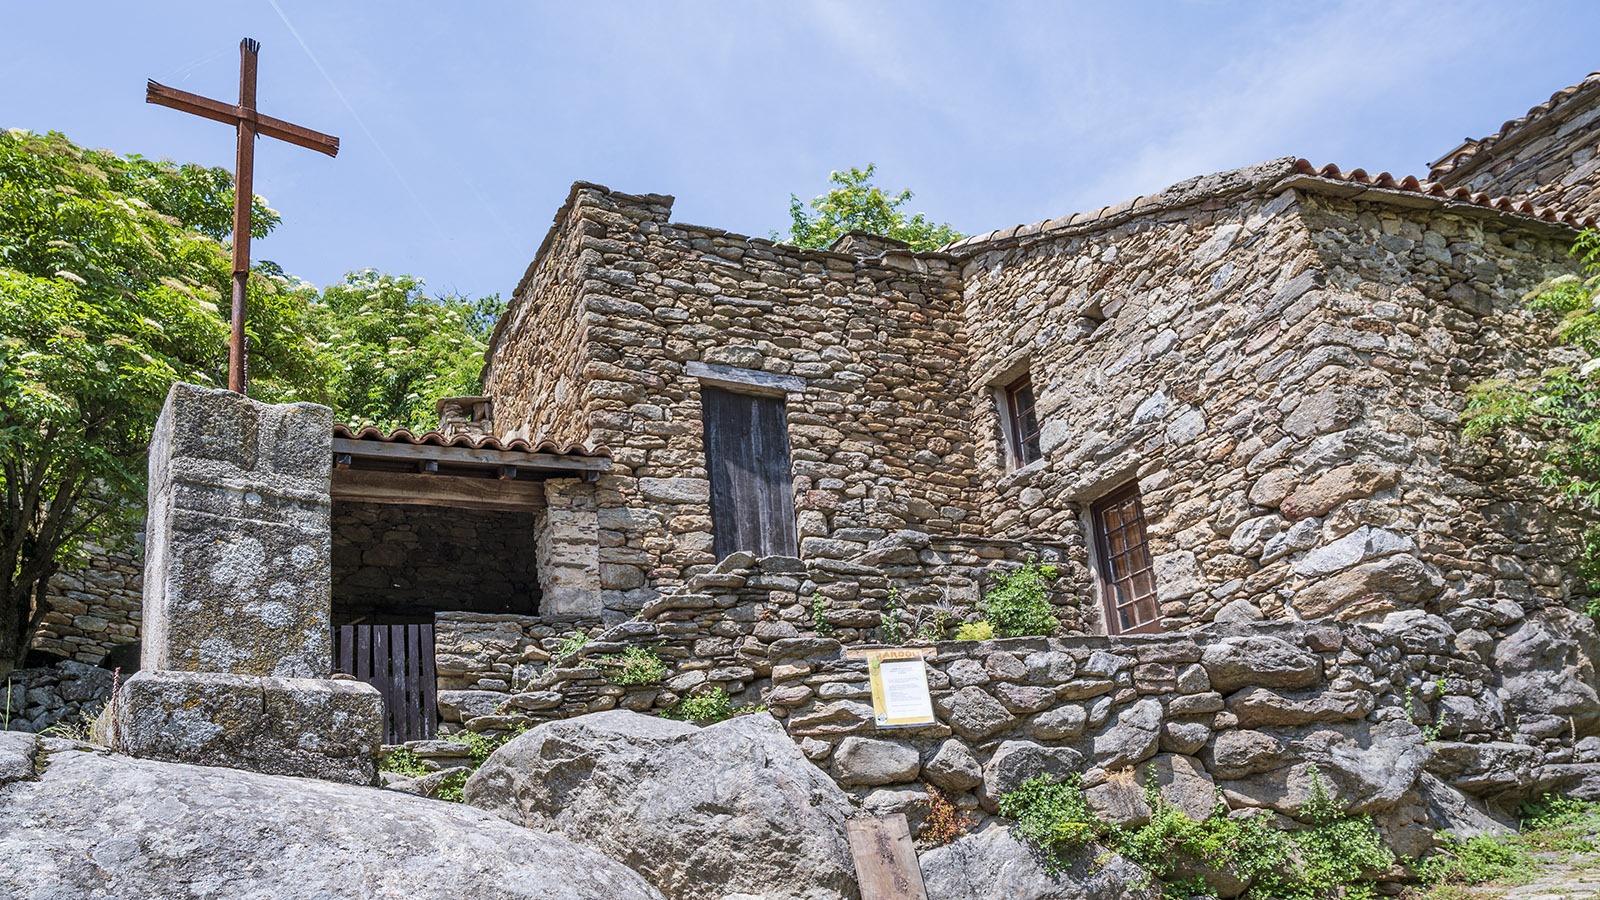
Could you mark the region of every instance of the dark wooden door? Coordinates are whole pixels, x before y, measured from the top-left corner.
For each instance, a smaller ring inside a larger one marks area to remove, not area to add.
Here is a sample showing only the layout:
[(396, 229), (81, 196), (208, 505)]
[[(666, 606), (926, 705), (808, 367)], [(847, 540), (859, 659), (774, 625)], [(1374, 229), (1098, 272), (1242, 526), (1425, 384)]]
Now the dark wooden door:
[(707, 464), (710, 480), (715, 555), (720, 559), (736, 551), (752, 551), (762, 556), (773, 555), (794, 556), (798, 554), (785, 406), (782, 398), (748, 395), (706, 386), (701, 388)]
[(437, 726), (436, 674), (434, 660), (434, 626), (429, 623), (389, 625), (339, 625), (334, 630), (335, 671), (347, 673), (375, 687), (383, 697), (385, 708), (385, 744), (434, 738)]

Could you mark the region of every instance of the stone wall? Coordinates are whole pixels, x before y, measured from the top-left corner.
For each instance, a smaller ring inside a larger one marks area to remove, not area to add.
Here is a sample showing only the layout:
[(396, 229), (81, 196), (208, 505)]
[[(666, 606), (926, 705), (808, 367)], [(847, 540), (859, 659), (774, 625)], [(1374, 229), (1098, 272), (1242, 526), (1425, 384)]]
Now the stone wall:
[[(1294, 178), (1289, 159), (1179, 185), (1162, 194), (1028, 236), (1002, 232), (951, 248), (964, 257), (974, 431), (984, 519), (996, 537), (1064, 543), (1072, 548), (1070, 576), (1089, 602), (1091, 552), (1084, 537), (1087, 504), (1132, 481), (1140, 487), (1166, 629), (1212, 620), (1232, 602), (1269, 618), (1374, 617), (1394, 609), (1442, 607), (1509, 596), (1566, 603), (1578, 585), (1559, 568), (1574, 558), (1577, 525), (1525, 477), (1530, 453), (1525, 445), (1465, 445), (1457, 423), (1470, 385), (1527, 361), (1517, 338), (1536, 332), (1519, 306), (1522, 295), (1550, 275), (1569, 270), (1569, 231), (1468, 207), (1410, 202), (1397, 191), (1369, 193), (1367, 203), (1329, 195), (1349, 192), (1323, 179)], [(1042, 432), (1042, 461), (1009, 471), (994, 388), (1030, 370)]]
[(430, 621), (436, 610), (468, 610), (490, 613), (537, 614), (541, 590), (535, 563), (535, 513), (470, 510), (443, 507), (335, 502), (332, 523), (333, 610), (336, 624), (409, 620)]
[[(498, 427), (534, 437), (546, 428), (547, 405), (587, 419), (579, 436), (612, 449), (613, 468), (599, 479), (602, 584), (607, 610), (638, 611), (657, 594), (714, 565), (696, 366), (799, 380), (787, 402), (801, 558), (848, 560), (899, 530), (949, 537), (983, 532), (969, 501), (971, 448), (960, 403), (965, 338), (956, 313), (960, 298), (957, 274), (948, 257), (882, 248), (873, 256), (801, 250), (711, 229), (668, 222), (670, 197), (628, 195), (578, 184), (546, 249), (515, 298), (484, 381), (496, 398)], [(588, 405), (573, 402), (576, 386), (553, 395), (532, 388), (546, 369), (582, 364)], [(562, 335), (530, 364), (533, 336)], [(575, 318), (586, 324), (573, 351), (564, 335)], [(560, 291), (577, 291), (577, 313)]]
[(1539, 206), (1554, 206), (1570, 213), (1588, 216), (1600, 214), (1600, 158), (1595, 154), (1600, 145), (1595, 124), (1600, 117), (1600, 72), (1575, 85), (1561, 91), (1520, 118), (1507, 122), (1499, 132), (1482, 139), (1469, 141), (1433, 166), (1429, 177), (1449, 187), (1463, 186), (1473, 191), (1528, 200)]
[[(1035, 775), (1082, 772), (1090, 803), (1106, 818), (1129, 824), (1148, 812), (1135, 782), (1154, 776), (1173, 800), (1195, 819), (1209, 815), (1219, 793), (1228, 806), (1294, 816), (1309, 796), (1314, 770), (1334, 797), (1376, 817), (1393, 847), (1410, 855), (1429, 848), (1434, 829), (1453, 828), (1465, 834), (1498, 826), (1520, 801), (1552, 787), (1592, 792), (1600, 788), (1600, 718), (1594, 669), (1573, 655), (1577, 644), (1556, 634), (1571, 627), (1581, 642), (1594, 646), (1594, 625), (1578, 616), (1527, 617), (1509, 603), (1493, 634), (1458, 632), (1442, 620), (1417, 611), (1394, 614), (1377, 626), (1321, 622), (1201, 629), (1178, 635), (946, 642), (929, 648), (928, 675), (938, 723), (929, 727), (875, 730), (865, 659), (842, 657), (838, 641), (805, 638), (777, 641), (768, 648), (773, 679), (766, 701), (808, 755), (874, 810), (916, 812), (930, 783), (968, 810), (994, 813), (999, 795)], [(1566, 655), (1544, 675), (1553, 701), (1530, 693), (1533, 666)], [(1571, 719), (1560, 734), (1529, 723), (1564, 714)]]
[[(57, 574), (50, 582), (46, 600), (49, 609), (31, 645), (35, 650), (92, 665), (97, 664), (116, 646), (137, 642), (141, 616), (143, 563), (139, 542), (123, 550), (110, 550), (92, 545), (86, 548), (87, 558), (84, 563)], [(142, 534), (135, 540), (142, 543)]]
[[(684, 587), (662, 593), (634, 618), (604, 629), (593, 628), (593, 620), (556, 621), (534, 618), (462, 614), (440, 615), (436, 621), (436, 657), (440, 678), (440, 711), (446, 730), (502, 731), (521, 725), (620, 707), (641, 711), (668, 711), (685, 696), (721, 689), (740, 705), (764, 703), (771, 673), (770, 644), (791, 638), (827, 636), (853, 645), (884, 639), (886, 618), (896, 622), (907, 638), (939, 625), (934, 615), (944, 609), (963, 616), (968, 612), (953, 602), (917, 602), (925, 593), (943, 591), (958, 597), (980, 593), (995, 562), (1015, 564), (1025, 558), (1058, 559), (1059, 547), (990, 544), (964, 549), (904, 546), (882, 554), (878, 566), (824, 559), (808, 562), (786, 557), (756, 558), (747, 552), (730, 555), (711, 571), (692, 576)], [(608, 660), (632, 646), (649, 648), (667, 667), (660, 683), (622, 686)], [(554, 657), (563, 641), (579, 630), (593, 638), (569, 657)], [(1078, 614), (1071, 593), (1056, 592), (1064, 622)], [(895, 577), (905, 572), (920, 579), (907, 587)]]
[(59, 724), (87, 733), (86, 719), (98, 714), (111, 695), (116, 676), (113, 671), (72, 660), (66, 660), (51, 666), (16, 669), (0, 680), (0, 730), (31, 732), (38, 733)]

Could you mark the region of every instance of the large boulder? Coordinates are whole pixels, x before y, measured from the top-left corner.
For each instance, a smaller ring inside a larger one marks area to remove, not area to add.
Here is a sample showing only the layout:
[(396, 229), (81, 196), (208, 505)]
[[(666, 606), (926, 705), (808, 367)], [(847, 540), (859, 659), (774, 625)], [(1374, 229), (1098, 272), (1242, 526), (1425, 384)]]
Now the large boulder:
[(39, 779), (15, 781), (0, 789), (0, 896), (39, 898), (114, 897), (123, 900), (173, 900), (228, 897), (249, 900), (344, 897), (405, 898), (436, 895), (444, 887), (455, 896), (528, 900), (660, 900), (660, 894), (629, 868), (558, 836), (526, 831), (479, 810), (361, 786), (148, 760), (64, 747), (52, 741)]
[(1130, 887), (1142, 877), (1142, 871), (1122, 858), (1095, 848), (1084, 848), (1072, 856), (1069, 866), (1052, 876), (1028, 848), (1011, 837), (1009, 827), (996, 824), (923, 854), (919, 860), (928, 900), (1127, 900), (1141, 896)]
[(754, 895), (771, 900), (818, 900), (858, 896), (844, 826), (851, 804), (841, 789), (805, 757), (774, 718), (764, 715), (744, 716), (704, 728), (617, 709), (543, 724), (498, 749), (465, 785), (465, 801), (532, 829), (559, 833), (634, 868), (670, 898), (704, 900)]
[(1259, 635), (1227, 638), (1209, 645), (1203, 650), (1202, 662), (1214, 690), (1227, 693), (1249, 686), (1285, 689), (1313, 688), (1321, 679), (1321, 662), (1315, 655), (1275, 637)]

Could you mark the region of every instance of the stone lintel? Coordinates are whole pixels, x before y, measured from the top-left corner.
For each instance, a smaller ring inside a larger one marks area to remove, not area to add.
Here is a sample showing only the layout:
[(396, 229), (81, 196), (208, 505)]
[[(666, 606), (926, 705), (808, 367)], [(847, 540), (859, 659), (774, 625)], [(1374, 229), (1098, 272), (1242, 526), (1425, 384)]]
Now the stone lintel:
[(376, 783), (376, 763), (383, 735), (384, 709), (381, 694), (370, 685), (352, 680), (303, 679), (149, 670), (136, 673), (124, 683), (115, 701), (112, 741), (116, 748), (135, 757), (369, 785)]
[(803, 392), (807, 383), (804, 378), (724, 365), (691, 361), (686, 364), (686, 374), (706, 384), (748, 394), (762, 394), (781, 397), (789, 393)]

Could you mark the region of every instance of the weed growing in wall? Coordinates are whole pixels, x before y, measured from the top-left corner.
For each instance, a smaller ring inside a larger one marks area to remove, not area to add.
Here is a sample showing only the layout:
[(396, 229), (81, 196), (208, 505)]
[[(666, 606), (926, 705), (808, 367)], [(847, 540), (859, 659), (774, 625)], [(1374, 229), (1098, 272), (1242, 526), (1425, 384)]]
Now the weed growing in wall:
[(1000, 637), (1049, 636), (1058, 628), (1059, 622), (1054, 606), (1049, 600), (1050, 584), (1059, 574), (1057, 566), (1040, 563), (1036, 558), (1030, 558), (1023, 566), (1010, 571), (997, 571), (993, 573), (995, 584), (984, 596), (980, 606), (983, 617)]
[(980, 620), (973, 622), (963, 623), (957, 628), (955, 639), (959, 641), (982, 641), (992, 639), (995, 635), (993, 626), (986, 620)]
[(589, 635), (583, 631), (577, 631), (565, 638), (551, 657), (551, 666), (558, 666), (562, 664), (581, 650), (589, 641)]
[(927, 811), (919, 835), (921, 840), (932, 846), (943, 846), (949, 844), (968, 830), (972, 824), (971, 817), (964, 814), (936, 787), (930, 784), (924, 784), (928, 798), (924, 803)]
[(401, 747), (386, 754), (381, 758), (378, 767), (380, 771), (393, 773), (409, 778), (414, 778), (429, 774), (430, 770), (425, 766), (420, 758), (411, 750)]
[(1354, 900), (1372, 895), (1372, 877), (1394, 866), (1395, 858), (1383, 845), (1370, 817), (1349, 815), (1329, 795), (1313, 767), (1310, 797), (1299, 815), (1310, 824), (1299, 832), (1281, 832), (1271, 826), (1268, 816), (1231, 817), (1223, 804), (1204, 820), (1196, 821), (1165, 800), (1151, 780), (1146, 783), (1146, 799), (1152, 814), (1148, 823), (1133, 829), (1113, 827), (1098, 819), (1084, 797), (1081, 781), (1075, 773), (1063, 779), (1033, 778), (1000, 798), (1000, 814), (1015, 820), (1012, 835), (1035, 850), (1050, 873), (1058, 872), (1070, 864), (1070, 853), (1099, 839), (1148, 873), (1146, 887), (1157, 886), (1168, 900), (1211, 895), (1210, 879), (1239, 880), (1251, 886), (1243, 896), (1252, 900), (1317, 900), (1338, 897)]
[(626, 648), (622, 654), (603, 657), (599, 664), (608, 670), (607, 679), (620, 686), (652, 685), (660, 683), (667, 675), (667, 668), (653, 648), (635, 645)]
[(827, 599), (817, 592), (811, 599), (811, 614), (814, 631), (818, 637), (830, 637), (834, 632), (834, 626), (826, 620), (827, 606)]
[(1079, 773), (1071, 773), (1061, 780), (1044, 777), (1033, 778), (1001, 796), (999, 803), (1000, 814), (1015, 821), (1011, 835), (1038, 851), (1047, 871), (1052, 875), (1067, 867), (1067, 855), (1107, 834), (1108, 827), (1097, 818), (1085, 799)]
[(903, 645), (906, 640), (905, 626), (901, 621), (900, 614), (903, 609), (903, 601), (899, 598), (897, 588), (891, 586), (880, 617), (880, 639), (882, 643), (892, 645)]
[(717, 687), (699, 694), (683, 697), (672, 707), (661, 712), (660, 717), (706, 725), (713, 724), (727, 719), (766, 711), (766, 706), (759, 704), (734, 707), (730, 696), (723, 688)]

